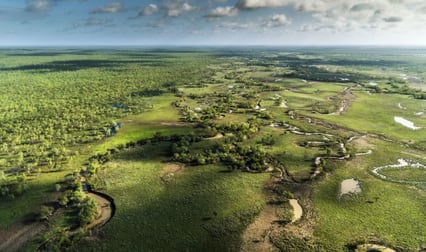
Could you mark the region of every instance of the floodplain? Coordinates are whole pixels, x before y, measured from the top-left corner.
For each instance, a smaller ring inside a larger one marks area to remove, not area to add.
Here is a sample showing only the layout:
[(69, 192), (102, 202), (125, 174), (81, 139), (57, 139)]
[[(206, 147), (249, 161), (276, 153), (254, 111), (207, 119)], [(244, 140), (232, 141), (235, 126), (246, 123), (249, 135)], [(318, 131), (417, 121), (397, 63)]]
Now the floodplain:
[(0, 251), (240, 251), (426, 251), (426, 98), (423, 69), (426, 63), (423, 49), (377, 48), (236, 48), (92, 49), (2, 49), (0, 68), (0, 138)]

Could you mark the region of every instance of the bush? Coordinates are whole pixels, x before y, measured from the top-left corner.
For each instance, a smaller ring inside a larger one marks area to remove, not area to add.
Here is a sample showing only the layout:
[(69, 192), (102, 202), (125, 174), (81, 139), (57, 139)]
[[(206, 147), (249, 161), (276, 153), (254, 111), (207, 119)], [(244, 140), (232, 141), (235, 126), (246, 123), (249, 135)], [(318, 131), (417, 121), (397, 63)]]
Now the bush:
[(96, 202), (95, 201), (93, 198), (87, 198), (86, 201), (82, 203), (80, 208), (79, 215), (79, 221), (81, 226), (84, 226), (94, 221), (99, 214)]
[(49, 216), (51, 216), (53, 213), (54, 208), (53, 207), (49, 207), (45, 205), (43, 205), (40, 207), (39, 214), (39, 220), (48, 220)]

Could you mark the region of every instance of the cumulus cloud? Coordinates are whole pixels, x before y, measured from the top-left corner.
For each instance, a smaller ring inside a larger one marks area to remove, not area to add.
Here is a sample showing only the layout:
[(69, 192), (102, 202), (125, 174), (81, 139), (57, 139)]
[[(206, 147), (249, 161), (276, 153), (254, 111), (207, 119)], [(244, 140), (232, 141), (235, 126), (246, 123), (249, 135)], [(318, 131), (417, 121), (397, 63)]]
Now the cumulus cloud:
[(218, 25), (217, 23), (216, 28), (223, 29), (235, 30), (246, 29), (252, 26), (251, 24), (235, 22), (224, 22), (219, 24)]
[(294, 2), (291, 0), (238, 0), (236, 4), (236, 7), (240, 9), (250, 9), (267, 8), (285, 6), (290, 4)]
[(111, 13), (117, 13), (123, 10), (123, 5), (119, 2), (111, 2), (113, 3), (109, 3), (99, 8), (94, 9), (89, 12), (92, 14)]
[(291, 23), (291, 22), (288, 17), (284, 14), (275, 14), (263, 23), (263, 26), (268, 27), (276, 27), (285, 26)]
[(228, 6), (226, 7), (218, 7), (211, 11), (209, 14), (205, 15), (205, 17), (215, 18), (216, 17), (236, 16), (238, 13), (238, 9), (234, 7)]
[(399, 29), (401, 32), (414, 27), (417, 29), (422, 28), (426, 20), (426, 5), (423, 0), (354, 0), (348, 1), (326, 0), (237, 0), (234, 7), (242, 11), (255, 11), (262, 8), (274, 8), (283, 7), (292, 8), (293, 11), (287, 13), (286, 19), (280, 19), (276, 17), (275, 21), (271, 19), (263, 19), (262, 27), (273, 27), (287, 25), (290, 17), (294, 20), (302, 20), (296, 16), (300, 16), (304, 20), (305, 25), (295, 23), (300, 27), (298, 31), (325, 31), (334, 33), (339, 32), (350, 32), (364, 30), (378, 30)]
[(172, 17), (177, 17), (184, 13), (190, 12), (195, 10), (196, 8), (193, 6), (192, 6), (186, 2), (176, 1), (178, 2), (169, 2), (169, 3), (165, 5), (166, 11), (167, 16)]
[(141, 12), (139, 12), (138, 16), (149, 16), (154, 14), (158, 12), (158, 6), (154, 4), (150, 4), (144, 8)]

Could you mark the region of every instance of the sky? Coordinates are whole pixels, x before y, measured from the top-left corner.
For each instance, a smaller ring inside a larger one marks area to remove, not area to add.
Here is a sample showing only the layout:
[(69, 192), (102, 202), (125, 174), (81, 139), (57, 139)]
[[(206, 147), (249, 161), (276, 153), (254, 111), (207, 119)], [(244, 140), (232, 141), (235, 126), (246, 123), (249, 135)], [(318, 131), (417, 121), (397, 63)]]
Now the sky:
[(212, 46), (245, 45), (300, 46), (343, 45), (369, 45), (426, 46), (426, 1), (422, 0), (202, 0), (123, 0), (119, 1), (97, 0), (0, 0), (0, 46), (88, 46), (92, 45), (117, 46), (180, 46), (189, 45)]

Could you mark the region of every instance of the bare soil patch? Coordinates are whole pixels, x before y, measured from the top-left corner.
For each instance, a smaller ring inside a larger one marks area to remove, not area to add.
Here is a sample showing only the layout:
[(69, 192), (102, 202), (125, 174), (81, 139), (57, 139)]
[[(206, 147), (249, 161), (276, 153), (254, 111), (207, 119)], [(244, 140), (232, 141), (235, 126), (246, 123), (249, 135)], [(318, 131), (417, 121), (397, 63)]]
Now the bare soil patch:
[[(301, 238), (308, 237), (312, 237), (314, 229), (314, 218), (313, 207), (311, 197), (311, 188), (305, 184), (287, 183), (285, 186), (288, 190), (294, 192), (294, 196), (299, 200), (293, 199), (289, 202), (294, 210), (294, 216), (292, 222), (284, 224), (278, 222), (279, 218), (277, 212), (279, 205), (271, 204), (266, 204), (264, 209), (253, 223), (249, 225), (242, 236), (241, 252), (258, 251), (280, 251), (274, 244), (270, 237), (275, 237), (282, 232), (290, 233), (295, 236)], [(276, 183), (283, 183), (276, 179), (272, 178), (265, 187), (266, 198), (271, 200), (274, 196), (272, 189)]]
[(253, 223), (248, 226), (244, 233), (242, 237), (243, 241), (241, 248), (241, 252), (270, 251), (279, 251), (272, 243), (269, 238), (270, 234), (273, 230), (274, 221), (278, 220), (277, 219), (276, 212), (276, 207), (271, 205), (267, 204), (264, 209)]
[(172, 184), (176, 181), (176, 176), (180, 174), (179, 173), (183, 172), (184, 167), (182, 164), (178, 164), (170, 163), (166, 165), (165, 165), (160, 172), (159, 176), (161, 180), (165, 185)]
[(184, 167), (182, 164), (178, 164), (170, 163), (166, 165), (165, 165), (162, 169), (160, 173), (161, 178), (162, 177), (168, 174), (177, 174), (183, 171)]
[(375, 146), (369, 142), (367, 137), (357, 137), (350, 143), (352, 144), (358, 149), (364, 150), (369, 149), (371, 149)]
[(160, 123), (162, 124), (160, 125), (169, 126), (184, 126), (187, 124), (183, 122), (171, 121), (165, 121)]
[(220, 133), (216, 134), (215, 136), (207, 138), (209, 140), (220, 139), (224, 137), (224, 135)]
[(108, 222), (112, 215), (112, 208), (110, 203), (109, 200), (94, 193), (88, 193), (86, 194), (87, 196), (92, 198), (96, 201), (99, 214), (97, 218), (91, 223), (86, 227), (90, 229), (95, 227), (104, 225), (107, 221)]
[(298, 202), (302, 209), (303, 214), (299, 220), (297, 221), (281, 227), (281, 230), (277, 230), (277, 233), (282, 230), (293, 235), (294, 236), (300, 238), (309, 238), (313, 236), (315, 224), (315, 216), (312, 199), (312, 190), (310, 186), (306, 184), (300, 183), (301, 184), (288, 183), (288, 189), (294, 193), (294, 197), (298, 199)]
[(19, 223), (5, 230), (0, 230), (0, 252), (12, 252), (19, 251), (23, 246), (27, 242), (32, 239), (38, 234), (43, 231), (47, 229), (43, 222), (35, 222), (27, 225)]

